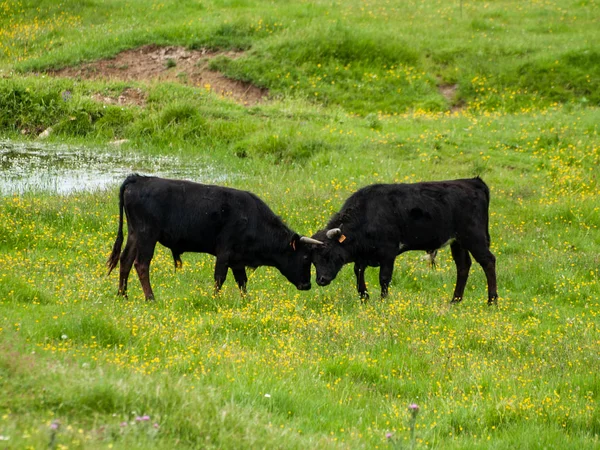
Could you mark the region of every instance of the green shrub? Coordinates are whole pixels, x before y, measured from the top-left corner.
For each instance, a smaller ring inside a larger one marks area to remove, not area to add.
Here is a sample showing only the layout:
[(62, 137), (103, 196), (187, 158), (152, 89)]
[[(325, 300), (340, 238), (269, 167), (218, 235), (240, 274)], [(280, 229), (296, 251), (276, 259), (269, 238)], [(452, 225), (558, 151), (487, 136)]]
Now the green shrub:
[(0, 129), (7, 129), (11, 131), (30, 130), (40, 131), (53, 124), (59, 118), (64, 116), (69, 111), (69, 106), (63, 98), (61, 93), (66, 92), (63, 86), (47, 85), (40, 83), (29, 83), (25, 81), (0, 80)]

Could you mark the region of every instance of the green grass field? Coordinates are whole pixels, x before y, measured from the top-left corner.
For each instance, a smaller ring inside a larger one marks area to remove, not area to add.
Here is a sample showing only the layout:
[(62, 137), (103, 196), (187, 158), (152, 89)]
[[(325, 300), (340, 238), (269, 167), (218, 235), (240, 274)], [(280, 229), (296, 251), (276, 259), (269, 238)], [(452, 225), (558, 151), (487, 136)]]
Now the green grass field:
[[(47, 145), (50, 164), (57, 145), (73, 145), (91, 158), (96, 154), (175, 159), (180, 166), (212, 167), (206, 181), (254, 191), (295, 230), (308, 236), (320, 229), (355, 189), (376, 182), (411, 182), (481, 176), (491, 189), (490, 232), (498, 270), (499, 306), (488, 308), (484, 272), (474, 263), (462, 304), (449, 305), (456, 275), (449, 249), (440, 252), (436, 271), (417, 252), (398, 257), (389, 298), (378, 300), (377, 268), (366, 270), (372, 301), (360, 304), (351, 267), (345, 267), (330, 286), (300, 293), (275, 270), (263, 267), (249, 274), (248, 295), (240, 296), (231, 273), (220, 296), (213, 296), (213, 256), (184, 253), (182, 269), (174, 272), (170, 251), (158, 246), (150, 273), (157, 301), (146, 304), (135, 273), (131, 274), (129, 299), (117, 297), (117, 274), (107, 277), (105, 265), (118, 227), (118, 187), (63, 195), (41, 190), (0, 196), (0, 448), (106, 449), (241, 448), (581, 449), (600, 448), (600, 207), (598, 182), (600, 159), (600, 10), (597, 0), (455, 2), (371, 0), (294, 2), (253, 0), (75, 1), (0, 0), (0, 140)], [(224, 52), (209, 65), (228, 77), (268, 90), (267, 99), (247, 107), (192, 83), (52, 77), (47, 71), (107, 58), (148, 43)], [(140, 89), (146, 102), (138, 106), (100, 102), (97, 96), (117, 98), (129, 88)], [(10, 154), (1, 153), (0, 178), (8, 175)], [(37, 135), (51, 127), (52, 131), (44, 142)], [(108, 143), (126, 138), (120, 148)]]

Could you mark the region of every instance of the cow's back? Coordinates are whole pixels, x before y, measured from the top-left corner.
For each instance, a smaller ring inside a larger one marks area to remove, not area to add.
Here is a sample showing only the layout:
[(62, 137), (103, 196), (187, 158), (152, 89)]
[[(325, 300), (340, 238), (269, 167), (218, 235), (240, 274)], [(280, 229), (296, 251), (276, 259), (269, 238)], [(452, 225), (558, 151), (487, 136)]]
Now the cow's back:
[(471, 179), (466, 179), (408, 184), (374, 184), (360, 189), (347, 199), (341, 210), (330, 222), (329, 228), (339, 227), (361, 237), (365, 249), (378, 247), (384, 243), (401, 246), (404, 250), (432, 250), (438, 248), (461, 233), (484, 222), (486, 231), (488, 221), (489, 189), (479, 177)]
[(217, 246), (226, 240), (232, 245), (254, 229), (257, 215), (255, 199), (248, 192), (217, 186), (207, 185), (181, 180), (175, 180), (137, 176), (127, 184), (124, 194), (124, 201), (130, 230), (135, 233), (149, 233), (167, 247), (181, 251), (204, 252), (214, 254)]

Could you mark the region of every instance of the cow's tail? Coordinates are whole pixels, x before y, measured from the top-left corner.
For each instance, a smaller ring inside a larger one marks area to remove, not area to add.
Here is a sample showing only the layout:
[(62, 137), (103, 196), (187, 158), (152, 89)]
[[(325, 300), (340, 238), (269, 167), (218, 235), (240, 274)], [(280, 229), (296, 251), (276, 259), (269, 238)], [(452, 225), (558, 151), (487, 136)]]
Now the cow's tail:
[(124, 238), (123, 229), (123, 221), (124, 199), (124, 192), (127, 185), (134, 181), (134, 177), (129, 175), (123, 183), (120, 188), (119, 197), (119, 224), (116, 241), (115, 242), (111, 254), (107, 260), (108, 274), (110, 274), (114, 268), (118, 265), (122, 246)]
[(485, 182), (478, 176), (475, 179), (480, 185), (484, 193), (486, 202), (485, 209), (485, 225), (487, 245), (489, 249), (491, 244), (491, 240), (489, 232), (489, 212), (490, 196), (490, 192), (489, 188)]

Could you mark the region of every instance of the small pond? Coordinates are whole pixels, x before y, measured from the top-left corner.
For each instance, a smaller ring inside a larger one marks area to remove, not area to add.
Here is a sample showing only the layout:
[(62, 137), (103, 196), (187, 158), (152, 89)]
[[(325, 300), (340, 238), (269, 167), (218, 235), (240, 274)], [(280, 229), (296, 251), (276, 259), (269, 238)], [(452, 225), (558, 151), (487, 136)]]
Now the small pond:
[(44, 192), (66, 194), (104, 189), (121, 183), (128, 174), (135, 173), (172, 178), (182, 178), (205, 183), (220, 183), (231, 177), (200, 161), (192, 161), (174, 156), (148, 156), (136, 154), (132, 151), (126, 152), (118, 148), (108, 150), (104, 149), (80, 148), (73, 146), (50, 144), (42, 142), (26, 142), (0, 141), (0, 196), (18, 195), (28, 192)]

